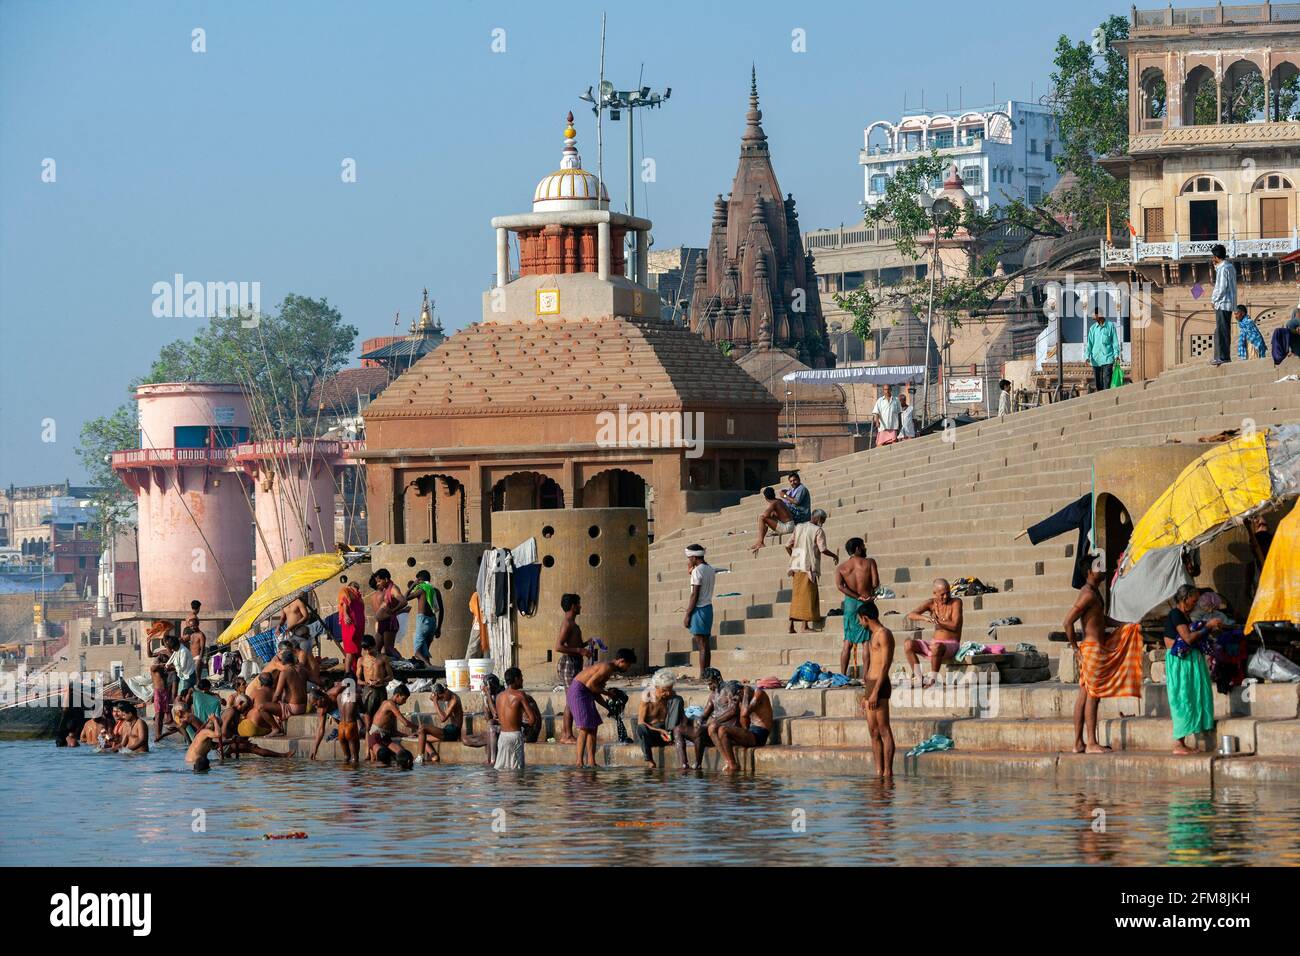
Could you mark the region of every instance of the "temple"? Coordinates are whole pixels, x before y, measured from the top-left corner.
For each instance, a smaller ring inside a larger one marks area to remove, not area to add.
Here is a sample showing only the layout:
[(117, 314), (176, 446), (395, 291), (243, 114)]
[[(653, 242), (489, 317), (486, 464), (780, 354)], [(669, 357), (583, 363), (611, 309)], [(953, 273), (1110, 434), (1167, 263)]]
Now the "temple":
[(758, 102), (756, 76), (751, 72), (750, 103), (739, 161), (730, 196), (715, 200), (711, 233), (706, 252), (698, 261), (690, 312), (693, 329), (707, 341), (724, 345), (736, 357), (763, 346), (788, 351), (809, 368), (833, 367), (835, 358), (829, 347), (811, 254), (803, 250), (793, 195), (781, 200), (782, 192), (772, 166)]
[[(781, 445), (776, 428), (781, 406), (761, 384), (696, 334), (661, 318), (659, 297), (645, 283), (650, 221), (611, 211), (603, 183), (582, 168), (570, 113), (560, 167), (537, 183), (529, 213), (495, 218), (497, 269), (496, 286), (484, 293), (482, 318), (418, 360), (365, 410), (370, 541), (410, 544), (494, 541), (494, 513), (541, 509), (646, 508), (655, 533), (675, 530), (688, 512), (717, 510), (774, 479)], [(622, 249), (630, 233), (641, 251), (637, 277), (624, 277)], [(784, 258), (798, 231), (778, 232)], [(519, 249), (517, 275), (511, 272), (512, 234)]]

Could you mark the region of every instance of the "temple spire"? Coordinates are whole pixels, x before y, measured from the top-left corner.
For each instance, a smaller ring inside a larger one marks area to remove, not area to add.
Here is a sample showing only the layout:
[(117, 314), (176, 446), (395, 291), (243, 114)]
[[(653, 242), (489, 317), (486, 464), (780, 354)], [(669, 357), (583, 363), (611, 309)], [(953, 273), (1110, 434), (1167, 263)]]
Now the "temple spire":
[(745, 133), (742, 138), (742, 152), (750, 149), (766, 151), (766, 136), (761, 126), (762, 113), (759, 107), (759, 99), (756, 78), (756, 68), (751, 64), (751, 88)]

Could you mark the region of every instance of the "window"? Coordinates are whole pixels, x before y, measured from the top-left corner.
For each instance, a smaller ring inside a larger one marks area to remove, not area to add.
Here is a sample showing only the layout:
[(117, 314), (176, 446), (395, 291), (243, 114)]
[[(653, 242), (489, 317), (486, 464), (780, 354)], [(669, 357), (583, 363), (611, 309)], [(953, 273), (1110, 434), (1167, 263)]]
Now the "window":
[(1204, 176), (1199, 176), (1188, 180), (1181, 189), (1182, 194), (1195, 193), (1224, 192), (1222, 184), (1212, 177)]
[(1052, 159), (1052, 144), (1050, 141), (1045, 143), (1044, 150), (1044, 159), (1050, 162)]
[(1027, 187), (1027, 200), (1031, 205), (1041, 203), (1042, 195), (1042, 190), (1040, 186), (1031, 185)]
[(934, 148), (948, 148), (953, 146), (953, 134), (950, 130), (931, 133), (930, 139), (930, 145)]
[(883, 195), (887, 187), (888, 176), (884, 174), (877, 174), (870, 177), (870, 193), (873, 195)]
[(1259, 178), (1255, 183), (1253, 187), (1253, 191), (1291, 189), (1293, 188), (1291, 181), (1287, 178), (1279, 174), (1268, 174)]
[(982, 169), (978, 166), (969, 166), (961, 169), (961, 177), (967, 185), (978, 186), (982, 185)]
[(1029, 154), (1038, 154), (1038, 140), (1034, 138), (1031, 138), (1030, 141)]

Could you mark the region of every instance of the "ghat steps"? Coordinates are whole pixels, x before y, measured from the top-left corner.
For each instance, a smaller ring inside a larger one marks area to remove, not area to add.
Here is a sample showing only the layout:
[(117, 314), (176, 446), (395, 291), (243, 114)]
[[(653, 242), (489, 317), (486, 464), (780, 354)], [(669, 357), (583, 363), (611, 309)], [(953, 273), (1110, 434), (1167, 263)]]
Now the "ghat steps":
[[(1300, 421), (1300, 384), (1276, 380), (1296, 369), (1293, 360), (1276, 367), (1266, 359), (1209, 367), (1203, 363), (1177, 367), (1154, 379), (958, 429), (949, 442), (940, 434), (846, 456), (802, 469), (815, 506), (828, 511), (827, 536), (831, 549), (842, 554), (845, 539), (860, 535), (879, 567), (881, 582), (898, 596), (879, 602), (884, 621), (900, 637), (929, 634), (903, 626), (903, 616), (928, 596), (933, 577), (975, 576), (1000, 591), (965, 601), (965, 638), (986, 641), (989, 623), (1014, 614), (1023, 624), (997, 630), (997, 644), (1030, 643), (1055, 662), (1062, 645), (1047, 640), (1075, 599), (1069, 581), (1076, 542), (1068, 534), (1034, 547), (1015, 535), (1091, 489), (1093, 455), (1106, 449), (1180, 443), (1199, 447), (1197, 439), (1252, 422), (1258, 426)], [(763, 499), (754, 495), (654, 542), (650, 562), (650, 663), (690, 669), (699, 664), (681, 620), (690, 590), (681, 548), (689, 542), (706, 545), (709, 562), (721, 570), (716, 583), (713, 663), (729, 678), (785, 677), (806, 658), (837, 667), (843, 620), (832, 616), (821, 631), (787, 635), (789, 599), (788, 557), (774, 536), (756, 558), (749, 553)], [(841, 604), (830, 560), (824, 558), (819, 590), (823, 614)]]

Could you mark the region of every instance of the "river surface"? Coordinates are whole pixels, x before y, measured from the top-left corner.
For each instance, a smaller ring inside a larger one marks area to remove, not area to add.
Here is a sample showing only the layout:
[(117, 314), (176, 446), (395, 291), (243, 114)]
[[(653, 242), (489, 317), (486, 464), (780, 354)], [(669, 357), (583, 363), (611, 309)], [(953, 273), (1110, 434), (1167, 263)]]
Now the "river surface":
[[(56, 748), (48, 741), (0, 742), (0, 865), (203, 865), (472, 864), (811, 865), (886, 864), (975, 865), (1300, 865), (1300, 791), (1283, 788), (1226, 787), (1215, 790), (1130, 784), (1068, 787), (1025, 781), (972, 781), (900, 777), (892, 788), (854, 776), (684, 774), (677, 770), (532, 768), (520, 776), (467, 766), (350, 769), (337, 764), (247, 759), (217, 763), (203, 776), (192, 773), (175, 747), (136, 757)], [(266, 840), (264, 833), (307, 832), (306, 840)]]

